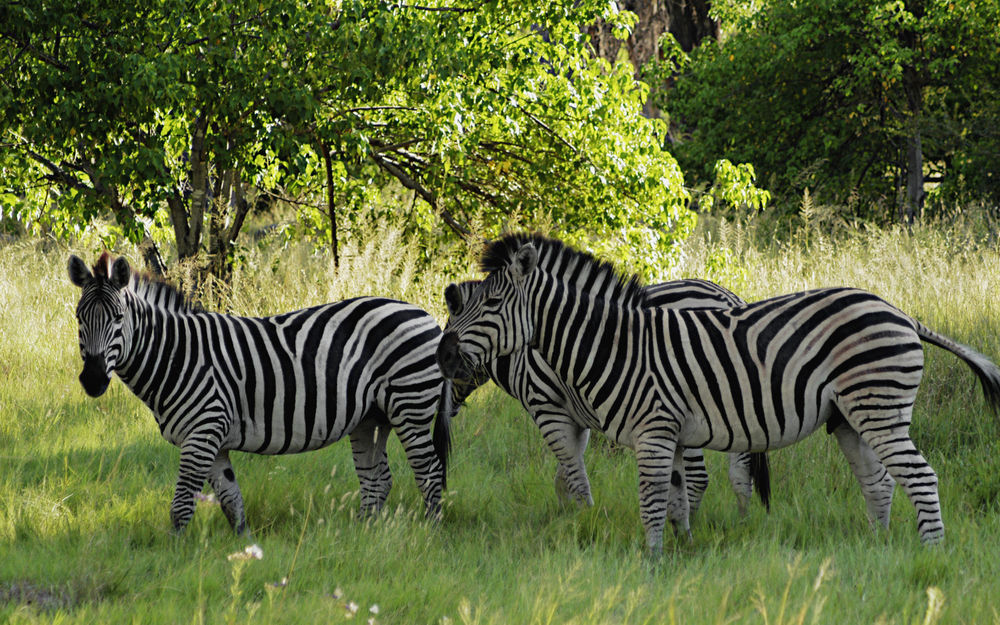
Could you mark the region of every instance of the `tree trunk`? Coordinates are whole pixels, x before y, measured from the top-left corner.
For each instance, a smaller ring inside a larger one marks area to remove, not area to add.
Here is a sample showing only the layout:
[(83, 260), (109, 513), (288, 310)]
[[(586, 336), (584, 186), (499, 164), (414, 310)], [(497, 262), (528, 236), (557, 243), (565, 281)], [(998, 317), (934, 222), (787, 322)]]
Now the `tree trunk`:
[(164, 262), (154, 241), (147, 235), (140, 244), (138, 248), (147, 269), (152, 275), (158, 278), (164, 277), (166, 270)]
[(209, 272), (218, 279), (228, 281), (232, 271), (232, 254), (235, 243), (251, 205), (244, 195), (242, 183), (235, 167), (226, 171), (216, 180), (215, 191), (216, 200), (209, 207), (209, 239), (208, 243), (209, 261)]
[(167, 200), (175, 235), (178, 256), (180, 260), (196, 257), (200, 248), (202, 224), (208, 198), (207, 190), (208, 168), (205, 156), (204, 146), (208, 125), (208, 120), (206, 114), (200, 114), (193, 122), (191, 128), (191, 143), (188, 158), (189, 163), (188, 180), (191, 186), (189, 195), (186, 190), (176, 189)]
[[(905, 124), (906, 132), (906, 172), (905, 183), (906, 189), (905, 204), (902, 212), (906, 223), (911, 226), (915, 218), (921, 214), (924, 201), (924, 181), (921, 136), (921, 119), (923, 95), (923, 80), (917, 68), (911, 64), (903, 67), (903, 87), (905, 94), (907, 107)], [(903, 45), (916, 53), (920, 50), (921, 44), (919, 33), (911, 29), (905, 31), (902, 36)], [(912, 0), (906, 3), (906, 8), (911, 11), (917, 20), (923, 19), (924, 13), (923, 2)]]
[(331, 225), (331, 249), (335, 268), (339, 268), (339, 251), (337, 225), (335, 210), (335, 192), (332, 167), (332, 163), (329, 148), (322, 140), (319, 145), (324, 162), (326, 172), (327, 194), (327, 205), (328, 213)]
[(921, 140), (920, 129), (915, 125), (907, 139), (906, 168), (907, 173), (906, 180), (906, 198), (904, 210), (904, 217), (907, 225), (912, 225), (916, 216), (921, 214), (923, 207), (925, 195), (923, 185), (924, 180), (923, 171)]
[[(659, 38), (667, 31), (674, 35), (683, 50), (690, 52), (704, 37), (719, 38), (719, 24), (708, 16), (710, 3), (705, 0), (617, 0), (618, 9), (631, 11), (637, 15), (638, 21), (631, 35), (624, 41), (629, 59), (637, 71), (648, 61), (659, 53)], [(614, 38), (608, 25), (602, 21), (588, 28), (592, 44), (597, 55), (612, 63), (617, 59), (622, 42)]]
[[(637, 78), (643, 65), (655, 56), (659, 56), (659, 39), (668, 30), (677, 40), (684, 51), (689, 52), (705, 37), (719, 38), (719, 24), (708, 16), (710, 4), (707, 0), (617, 0), (618, 9), (632, 11), (639, 18), (631, 35), (623, 42), (615, 38), (609, 26), (601, 20), (587, 29), (596, 55), (613, 64), (617, 59), (623, 43)], [(647, 99), (643, 113), (646, 117), (659, 116)]]

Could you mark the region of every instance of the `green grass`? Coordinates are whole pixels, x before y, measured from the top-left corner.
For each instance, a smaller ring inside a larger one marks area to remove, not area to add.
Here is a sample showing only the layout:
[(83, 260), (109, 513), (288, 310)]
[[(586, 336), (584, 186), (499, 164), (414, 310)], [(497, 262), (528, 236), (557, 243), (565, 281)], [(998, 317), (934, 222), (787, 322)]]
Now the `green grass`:
[[(76, 380), (80, 367), (73, 311), (78, 294), (65, 277), (66, 252), (17, 243), (0, 249), (0, 620), (15, 623), (294, 623), (339, 622), (415, 623), (1000, 623), (1000, 424), (987, 410), (970, 370), (951, 355), (930, 346), (912, 434), (940, 476), (947, 539), (935, 549), (920, 546), (912, 506), (897, 488), (890, 531), (877, 535), (869, 530), (859, 489), (835, 443), (823, 433), (772, 455), (773, 509), (768, 515), (758, 503), (741, 519), (725, 476), (725, 457), (708, 453), (712, 482), (694, 526), (694, 544), (668, 538), (659, 563), (645, 558), (633, 455), (595, 435), (587, 456), (596, 505), (589, 509), (559, 507), (553, 490), (554, 459), (520, 406), (490, 386), (477, 392), (454, 422), (454, 454), (441, 524), (423, 521), (421, 500), (397, 440), (388, 447), (395, 483), (385, 516), (369, 523), (355, 520), (358, 487), (346, 441), (311, 454), (283, 457), (233, 456), (261, 560), (229, 561), (252, 540), (234, 537), (217, 506), (201, 502), (185, 535), (171, 534), (168, 513), (179, 452), (161, 439), (150, 413), (117, 381), (98, 401), (86, 397)], [(691, 243), (670, 275), (714, 278), (750, 299), (814, 286), (848, 284), (873, 290), (930, 326), (997, 359), (1000, 349), (1000, 252), (952, 233), (872, 231), (824, 239), (818, 235), (794, 245), (760, 244), (750, 230), (724, 228)], [(345, 251), (347, 262), (339, 273), (305, 248), (252, 247), (231, 288), (219, 292), (226, 309), (243, 314), (266, 314), (359, 294), (383, 294), (414, 301), (444, 320), (440, 294), (447, 281), (473, 276), (417, 270), (416, 255), (391, 232), (380, 243)]]

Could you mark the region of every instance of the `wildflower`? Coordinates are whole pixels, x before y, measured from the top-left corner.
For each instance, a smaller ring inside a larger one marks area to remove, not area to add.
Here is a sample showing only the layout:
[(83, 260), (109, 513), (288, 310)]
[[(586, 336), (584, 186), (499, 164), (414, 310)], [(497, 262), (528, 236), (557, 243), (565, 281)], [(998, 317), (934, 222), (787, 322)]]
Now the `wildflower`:
[(256, 544), (252, 544), (247, 546), (243, 551), (231, 553), (226, 557), (230, 561), (239, 561), (255, 559), (258, 560), (262, 559), (263, 555), (262, 549)]
[(378, 615), (380, 611), (379, 605), (375, 604), (374, 604), (369, 608), (369, 612), (374, 615)]
[(218, 501), (213, 493), (203, 493), (199, 492), (194, 495), (196, 501), (200, 501), (210, 505), (218, 505)]
[(268, 583), (268, 586), (274, 588), (285, 588), (288, 584), (288, 577), (283, 577), (279, 582)]

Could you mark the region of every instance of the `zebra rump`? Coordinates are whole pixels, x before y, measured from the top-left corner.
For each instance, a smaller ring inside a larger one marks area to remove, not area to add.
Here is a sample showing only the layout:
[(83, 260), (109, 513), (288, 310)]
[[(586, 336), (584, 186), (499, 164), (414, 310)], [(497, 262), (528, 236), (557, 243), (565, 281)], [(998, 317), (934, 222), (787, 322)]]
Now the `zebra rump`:
[(311, 451), (349, 436), (360, 485), (362, 515), (380, 511), (393, 484), (385, 449), (389, 429), (397, 432), (430, 516), (439, 514), (450, 442), (448, 416), (437, 414), (439, 398), (452, 384), (441, 377), (434, 356), (441, 332), (431, 315), (413, 305), (384, 298), (362, 297), (267, 317), (253, 318), (207, 312), (191, 304), (171, 285), (133, 272), (124, 257), (114, 260), (105, 252), (91, 271), (81, 259), (71, 255), (68, 266), (70, 280), (82, 290), (77, 309), (81, 355), (85, 363), (80, 382), (91, 396), (102, 395), (114, 373), (151, 409), (164, 438), (181, 449), (178, 477), (171, 509), (172, 524), (178, 532), (186, 526), (194, 512), (194, 495), (209, 481), (233, 530), (244, 532), (246, 524), (242, 497), (229, 456), (231, 450), (270, 455)]

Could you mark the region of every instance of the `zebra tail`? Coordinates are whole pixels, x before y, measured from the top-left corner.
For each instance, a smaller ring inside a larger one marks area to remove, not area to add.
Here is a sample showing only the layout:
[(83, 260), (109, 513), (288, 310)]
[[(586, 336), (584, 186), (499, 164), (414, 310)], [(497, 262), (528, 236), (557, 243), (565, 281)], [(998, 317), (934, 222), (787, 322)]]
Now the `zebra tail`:
[(770, 511), (770, 499), (771, 491), (768, 455), (764, 452), (755, 452), (750, 454), (750, 471), (753, 481), (754, 487), (763, 504), (768, 512)]
[(919, 322), (915, 321), (917, 333), (922, 340), (952, 352), (966, 363), (980, 380), (986, 400), (995, 416), (1000, 417), (1000, 368), (984, 355), (943, 335), (936, 333)]
[(447, 489), (447, 471), (448, 459), (451, 449), (450, 419), (453, 415), (453, 384), (452, 380), (445, 378), (442, 385), (442, 389), (432, 434), (432, 441), (434, 450), (442, 466), (442, 490)]

